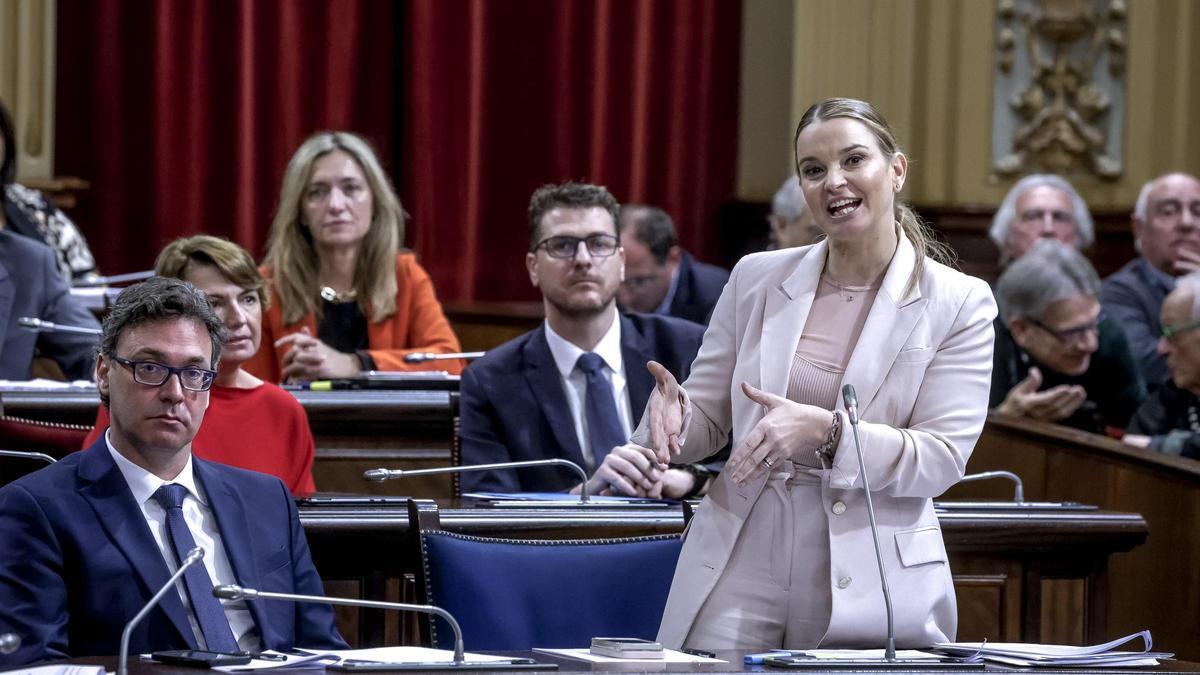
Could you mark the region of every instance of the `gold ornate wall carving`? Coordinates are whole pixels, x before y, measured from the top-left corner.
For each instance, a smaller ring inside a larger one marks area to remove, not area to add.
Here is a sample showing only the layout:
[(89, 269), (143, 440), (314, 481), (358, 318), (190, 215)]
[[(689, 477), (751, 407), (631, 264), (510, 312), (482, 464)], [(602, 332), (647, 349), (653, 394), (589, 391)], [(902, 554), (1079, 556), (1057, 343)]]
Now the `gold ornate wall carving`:
[(18, 162), (19, 178), (23, 180), (53, 178), (55, 83), (55, 32), (56, 2), (52, 0), (0, 0), (0, 95), (14, 118), (19, 152)]
[(993, 122), (993, 167), (998, 174), (1007, 178), (1041, 170), (1068, 176), (1088, 174), (1111, 180), (1121, 176), (1121, 132), (1123, 128), (1127, 9), (1124, 0), (996, 0), (996, 65)]

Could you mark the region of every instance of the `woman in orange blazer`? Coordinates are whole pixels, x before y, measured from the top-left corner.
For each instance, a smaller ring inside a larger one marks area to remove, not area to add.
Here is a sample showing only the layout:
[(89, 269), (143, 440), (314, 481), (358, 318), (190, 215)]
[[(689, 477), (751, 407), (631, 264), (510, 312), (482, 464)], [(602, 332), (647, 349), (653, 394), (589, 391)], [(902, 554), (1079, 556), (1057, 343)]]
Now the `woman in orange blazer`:
[(263, 340), (259, 351), (245, 368), (263, 379), (276, 382), (353, 376), (367, 370), (446, 370), (457, 375), (463, 367), (459, 360), (407, 364), (403, 357), (412, 352), (453, 353), (462, 349), (442, 311), (430, 279), (411, 252), (401, 251), (404, 212), (373, 151), (364, 140), (347, 132), (324, 132), (306, 139), (288, 163), (262, 272), (276, 301), (263, 317)]

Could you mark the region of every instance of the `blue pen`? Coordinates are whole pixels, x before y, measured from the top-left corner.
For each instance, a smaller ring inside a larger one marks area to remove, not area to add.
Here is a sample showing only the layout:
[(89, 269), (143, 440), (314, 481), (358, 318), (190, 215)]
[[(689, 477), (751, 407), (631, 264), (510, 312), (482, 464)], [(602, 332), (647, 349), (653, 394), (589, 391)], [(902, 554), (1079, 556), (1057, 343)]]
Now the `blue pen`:
[(767, 657), (780, 656), (799, 655), (804, 653), (790, 650), (781, 649), (777, 649), (769, 652), (762, 653), (748, 654), (744, 656), (744, 664), (753, 665), (762, 665)]

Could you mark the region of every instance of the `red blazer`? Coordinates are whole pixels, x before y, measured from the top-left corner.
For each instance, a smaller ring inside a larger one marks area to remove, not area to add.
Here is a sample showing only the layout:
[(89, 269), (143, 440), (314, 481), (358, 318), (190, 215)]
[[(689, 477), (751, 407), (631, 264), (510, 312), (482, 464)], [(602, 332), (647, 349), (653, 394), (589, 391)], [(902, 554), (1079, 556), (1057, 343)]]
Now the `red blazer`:
[[(464, 365), (461, 361), (432, 361), (416, 364), (404, 363), (403, 356), (413, 352), (453, 353), (461, 351), (460, 344), (443, 312), (428, 274), (417, 262), (413, 253), (402, 252), (396, 255), (396, 272), (398, 285), (395, 313), (381, 321), (368, 323), (368, 351), (379, 369), (390, 371), (444, 370), (454, 374), (460, 374)], [(280, 307), (271, 269), (265, 265), (261, 271), (271, 288), (274, 302), (264, 313), (260, 348), (257, 354), (243, 365), (244, 369), (269, 382), (281, 382), (282, 360), (288, 347), (274, 348), (274, 342), (284, 336), (298, 332), (306, 326), (314, 337), (317, 333), (315, 313), (311, 312), (294, 324), (283, 326)]]

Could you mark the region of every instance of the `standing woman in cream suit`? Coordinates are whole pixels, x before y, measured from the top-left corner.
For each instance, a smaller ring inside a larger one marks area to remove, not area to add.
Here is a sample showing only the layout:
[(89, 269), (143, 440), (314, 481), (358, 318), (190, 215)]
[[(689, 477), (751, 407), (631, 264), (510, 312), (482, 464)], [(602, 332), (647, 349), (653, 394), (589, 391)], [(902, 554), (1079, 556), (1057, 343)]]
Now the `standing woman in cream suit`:
[(861, 421), (859, 431), (877, 513), (884, 561), (894, 593), (898, 645), (913, 648), (955, 638), (957, 613), (944, 544), (931, 500), (960, 479), (986, 419), (996, 308), (988, 285), (937, 262), (942, 251), (908, 208), (898, 201), (908, 166), (886, 122), (869, 103), (831, 98), (806, 111), (796, 133), (797, 168), (805, 198), (827, 238), (814, 245), (747, 256), (736, 266), (716, 308), (689, 378), (682, 387), (658, 364), (649, 364), (658, 381), (635, 441), (654, 448), (660, 461), (698, 461), (721, 446), (731, 431), (736, 449), (690, 525), (658, 635), (665, 646), (736, 649), (884, 646), (886, 618), (857, 456), (839, 392), (844, 383), (856, 387)]

